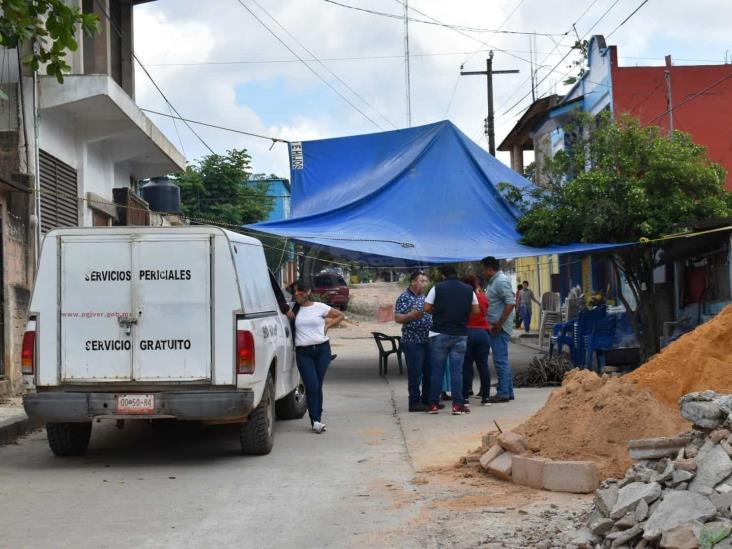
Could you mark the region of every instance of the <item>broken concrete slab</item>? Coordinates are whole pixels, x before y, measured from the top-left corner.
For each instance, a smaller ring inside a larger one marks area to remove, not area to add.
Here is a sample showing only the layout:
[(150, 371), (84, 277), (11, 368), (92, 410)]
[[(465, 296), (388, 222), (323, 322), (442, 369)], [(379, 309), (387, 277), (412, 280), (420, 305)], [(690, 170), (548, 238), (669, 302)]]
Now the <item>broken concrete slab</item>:
[(491, 461), (492, 461), (505, 451), (498, 445), (494, 445), (480, 457), (480, 464), (483, 469), (486, 470)]
[(689, 399), (685, 403), (683, 399), (692, 395), (683, 396), (680, 404), (682, 417), (693, 423), (699, 427), (707, 429), (714, 429), (719, 427), (724, 423), (727, 418), (727, 413), (720, 404), (712, 400), (702, 401)]
[(524, 456), (514, 455), (512, 459), (512, 470), (511, 475), (514, 483), (534, 488), (540, 489), (543, 487), (544, 465), (549, 459), (536, 456)]
[(662, 492), (661, 484), (653, 483), (648, 484), (640, 482), (636, 482), (628, 485), (620, 489), (617, 500), (610, 513), (610, 518), (618, 519), (635, 508), (638, 503), (642, 500), (649, 504), (657, 500), (660, 496)]
[(547, 461), (544, 465), (544, 469), (543, 488), (552, 491), (576, 493), (591, 493), (599, 486), (599, 476), (597, 468), (594, 462), (586, 461)]
[(656, 438), (631, 440), (628, 443), (629, 453), (631, 458), (636, 460), (653, 459), (658, 459), (664, 457), (674, 457), (680, 449), (684, 448), (689, 442), (689, 437), (660, 437)]
[(589, 523), (589, 530), (592, 535), (601, 536), (605, 536), (612, 529), (614, 525), (614, 521), (608, 518), (601, 517), (594, 520)]
[(668, 530), (662, 534), (660, 546), (666, 549), (697, 549), (699, 546), (699, 542), (695, 533), (695, 527), (703, 525), (697, 521), (690, 521), (679, 525)]
[(488, 474), (504, 480), (511, 480), (512, 464), (513, 455), (509, 452), (503, 452), (490, 462), (485, 469)]
[(493, 432), (490, 432), (482, 436), (482, 450), (487, 451), (497, 444), (497, 438), (499, 433), (497, 431)]
[(717, 509), (706, 496), (694, 492), (673, 490), (666, 493), (657, 508), (652, 513), (645, 525), (644, 538), (649, 539), (654, 539), (659, 537), (664, 533), (682, 524), (695, 520), (705, 521), (715, 516)]
[(678, 484), (684, 482), (688, 482), (694, 477), (694, 473), (685, 470), (679, 469), (674, 471), (672, 475), (672, 484)]
[(628, 530), (622, 531), (614, 532), (607, 535), (606, 538), (612, 540), (611, 548), (616, 548), (622, 546), (636, 537), (643, 533), (643, 524), (638, 524)]
[(732, 471), (732, 459), (720, 445), (709, 440), (701, 449), (695, 460), (697, 464), (697, 470), (696, 475), (689, 485), (689, 490), (698, 492), (703, 487), (713, 488), (728, 477)]
[(612, 510), (618, 498), (619, 489), (616, 485), (612, 485), (607, 488), (603, 489), (597, 491), (594, 500), (595, 505), (600, 512), (606, 517), (609, 517)]
[(692, 472), (696, 472), (697, 468), (697, 464), (695, 460), (690, 458), (685, 459), (678, 459), (674, 461), (674, 465), (677, 470), (682, 470)]
[(528, 440), (523, 436), (517, 433), (510, 431), (506, 431), (497, 436), (497, 443), (506, 451), (518, 455), (523, 454), (528, 448)]

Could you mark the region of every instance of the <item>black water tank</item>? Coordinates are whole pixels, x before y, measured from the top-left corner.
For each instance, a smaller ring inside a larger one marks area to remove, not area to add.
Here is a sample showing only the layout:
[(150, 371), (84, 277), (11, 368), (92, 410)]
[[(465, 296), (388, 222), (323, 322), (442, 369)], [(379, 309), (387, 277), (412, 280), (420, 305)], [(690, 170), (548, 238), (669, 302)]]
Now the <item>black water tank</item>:
[(141, 187), (142, 198), (149, 203), (150, 208), (152, 211), (168, 213), (180, 213), (181, 207), (180, 187), (172, 183), (168, 177), (155, 177)]

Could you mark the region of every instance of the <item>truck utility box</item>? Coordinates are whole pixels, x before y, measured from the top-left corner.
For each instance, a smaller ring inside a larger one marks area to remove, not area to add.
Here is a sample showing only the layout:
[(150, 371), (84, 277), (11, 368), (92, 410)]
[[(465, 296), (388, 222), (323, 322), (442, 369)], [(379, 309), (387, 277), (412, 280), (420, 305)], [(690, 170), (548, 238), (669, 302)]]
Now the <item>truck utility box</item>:
[(44, 240), (23, 349), (23, 373), (28, 392), (23, 401), (28, 415), (46, 420), (51, 448), (60, 455), (82, 452), (88, 444), (92, 419), (174, 419), (241, 423), (242, 447), (246, 453), (267, 453), (272, 446), (275, 411), (280, 418), (302, 417), (306, 408), (302, 386), (295, 364), (290, 324), (279, 305), (276, 293), (280, 291), (267, 269), (260, 241), (214, 227), (199, 226), (172, 228), (129, 227), (52, 230)]

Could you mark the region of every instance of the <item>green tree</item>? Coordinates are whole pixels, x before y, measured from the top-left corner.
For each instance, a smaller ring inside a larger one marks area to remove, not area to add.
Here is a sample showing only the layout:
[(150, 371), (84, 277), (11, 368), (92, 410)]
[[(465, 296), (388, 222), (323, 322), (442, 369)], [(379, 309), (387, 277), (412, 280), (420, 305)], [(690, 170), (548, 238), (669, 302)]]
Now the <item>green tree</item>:
[(273, 207), (273, 199), (267, 195), (269, 186), (266, 181), (251, 181), (251, 158), (246, 151), (233, 149), (222, 155), (215, 154), (204, 156), (196, 164), (188, 166), (185, 172), (177, 176), (177, 182), (180, 187), (183, 213), (193, 219), (236, 225), (255, 223), (265, 219)]
[(507, 185), (503, 187), (506, 195), (525, 211), (517, 226), (525, 243), (534, 246), (581, 242), (640, 243), (612, 253), (611, 258), (618, 274), (623, 274), (635, 301), (635, 308), (622, 296), (618, 296), (629, 310), (646, 359), (658, 350), (658, 328), (656, 320), (652, 278), (653, 271), (659, 264), (660, 243), (653, 240), (665, 235), (687, 231), (700, 221), (732, 216), (732, 193), (725, 190), (725, 171), (721, 166), (709, 160), (704, 147), (696, 145), (688, 134), (677, 131), (671, 136), (662, 135), (656, 126), (643, 127), (635, 118), (626, 117), (615, 123), (606, 113), (596, 118), (581, 114), (572, 126), (564, 129), (578, 137), (573, 147), (541, 162), (541, 184), (518, 200), (519, 192)]
[(63, 75), (71, 69), (65, 59), (67, 50), (76, 51), (78, 47), (76, 36), (77, 24), (85, 34), (90, 35), (99, 30), (99, 20), (95, 14), (83, 14), (78, 7), (66, 5), (62, 0), (0, 0), (0, 45), (10, 48), (17, 48), (27, 44), (31, 45), (30, 52), (22, 58), (23, 63), (35, 71), (45, 64), (47, 74), (55, 76), (59, 83), (63, 83)]

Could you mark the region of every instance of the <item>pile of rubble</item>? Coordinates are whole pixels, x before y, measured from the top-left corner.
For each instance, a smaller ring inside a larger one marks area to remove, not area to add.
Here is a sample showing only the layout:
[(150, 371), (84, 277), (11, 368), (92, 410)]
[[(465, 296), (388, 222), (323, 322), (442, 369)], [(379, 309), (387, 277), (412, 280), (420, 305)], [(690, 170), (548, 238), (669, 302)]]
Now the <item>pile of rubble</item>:
[(630, 457), (639, 461), (629, 469), (622, 480), (611, 479), (604, 482), (596, 494), (593, 511), (587, 524), (595, 547), (676, 548), (693, 548), (732, 547), (732, 395), (722, 396), (710, 391), (685, 395), (679, 402), (682, 416), (694, 424), (694, 430), (680, 437), (637, 440), (629, 442)]

